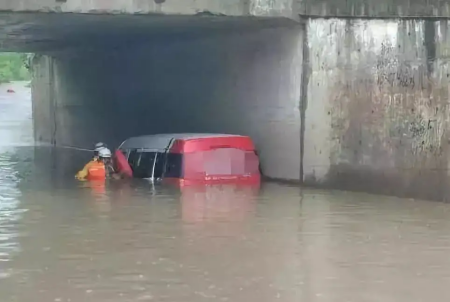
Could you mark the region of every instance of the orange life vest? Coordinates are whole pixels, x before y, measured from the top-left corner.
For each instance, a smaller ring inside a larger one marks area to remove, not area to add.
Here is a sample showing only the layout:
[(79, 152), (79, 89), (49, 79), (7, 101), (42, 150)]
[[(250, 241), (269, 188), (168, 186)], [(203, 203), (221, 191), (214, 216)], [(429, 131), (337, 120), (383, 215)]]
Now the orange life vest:
[(106, 171), (104, 163), (100, 162), (94, 162), (92, 163), (91, 163), (88, 169), (88, 173), (87, 178), (89, 180), (102, 180), (106, 179)]

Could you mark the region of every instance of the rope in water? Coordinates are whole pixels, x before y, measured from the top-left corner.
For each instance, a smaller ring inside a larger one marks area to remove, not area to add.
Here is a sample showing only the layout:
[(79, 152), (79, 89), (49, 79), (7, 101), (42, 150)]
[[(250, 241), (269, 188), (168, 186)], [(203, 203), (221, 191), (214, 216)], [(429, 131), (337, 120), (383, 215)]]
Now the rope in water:
[(43, 144), (41, 143), (40, 145), (38, 142), (37, 146), (42, 146), (51, 147), (60, 148), (76, 150), (81, 151), (92, 152), (95, 150), (91, 149), (81, 148), (73, 146), (63, 145), (59, 145)]
[(59, 145), (54, 147), (61, 148), (76, 150), (81, 151), (93, 152), (95, 150), (90, 149), (80, 148), (72, 146), (69, 146)]

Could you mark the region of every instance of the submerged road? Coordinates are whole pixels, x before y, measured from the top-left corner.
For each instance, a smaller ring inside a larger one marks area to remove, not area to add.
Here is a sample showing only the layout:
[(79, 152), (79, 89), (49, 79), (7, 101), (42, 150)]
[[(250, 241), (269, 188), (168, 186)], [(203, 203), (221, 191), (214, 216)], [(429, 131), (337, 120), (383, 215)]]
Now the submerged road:
[[(62, 158), (74, 162), (73, 157), (64, 155), (68, 151), (42, 152), (33, 146), (30, 91), (20, 84), (0, 85), (0, 301), (5, 302), (94, 301), (98, 302), (147, 301), (175, 301), (192, 302), (205, 301), (262, 302), (266, 301), (383, 302), (446, 301), (450, 293), (450, 205), (436, 202), (419, 201), (344, 192), (312, 190), (275, 184), (265, 184), (259, 188), (210, 187), (205, 189), (181, 191), (165, 187), (154, 186), (142, 181), (120, 182), (101, 187), (90, 187), (76, 182), (72, 177), (74, 170), (54, 176), (61, 164), (44, 156)], [(12, 85), (16, 88), (16, 94), (7, 94), (6, 89)]]

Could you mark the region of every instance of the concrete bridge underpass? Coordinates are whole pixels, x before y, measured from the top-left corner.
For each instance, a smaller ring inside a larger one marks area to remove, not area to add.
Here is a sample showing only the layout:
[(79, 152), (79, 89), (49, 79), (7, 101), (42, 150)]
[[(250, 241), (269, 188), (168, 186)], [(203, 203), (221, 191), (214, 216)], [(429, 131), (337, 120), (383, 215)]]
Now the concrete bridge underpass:
[(0, 4), (0, 46), (3, 51), (34, 52), (31, 67), (33, 75), (33, 112), (36, 140), (61, 145), (88, 147), (101, 139), (114, 146), (130, 135), (166, 132), (226, 132), (252, 135), (260, 151), (263, 171), (268, 177), (295, 181), (313, 185), (441, 200), (448, 197), (449, 133), (450, 26), (447, 19), (450, 15), (450, 1), (387, 0), (371, 1), (256, 0), (148, 1), (15, 0)]

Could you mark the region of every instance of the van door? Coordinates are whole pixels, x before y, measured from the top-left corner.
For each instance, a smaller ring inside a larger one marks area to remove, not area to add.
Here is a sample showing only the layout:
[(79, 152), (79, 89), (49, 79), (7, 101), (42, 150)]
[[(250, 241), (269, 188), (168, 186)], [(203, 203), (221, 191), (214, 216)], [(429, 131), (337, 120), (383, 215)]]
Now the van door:
[(155, 160), (156, 152), (138, 151), (139, 155), (139, 159), (135, 164), (133, 168), (133, 175), (138, 178), (151, 178), (152, 176), (154, 160)]
[(139, 150), (134, 150), (130, 152), (128, 162), (133, 171), (133, 176), (137, 178), (143, 178), (158, 179), (162, 178), (164, 170), (165, 162), (165, 154), (160, 152), (147, 151)]

